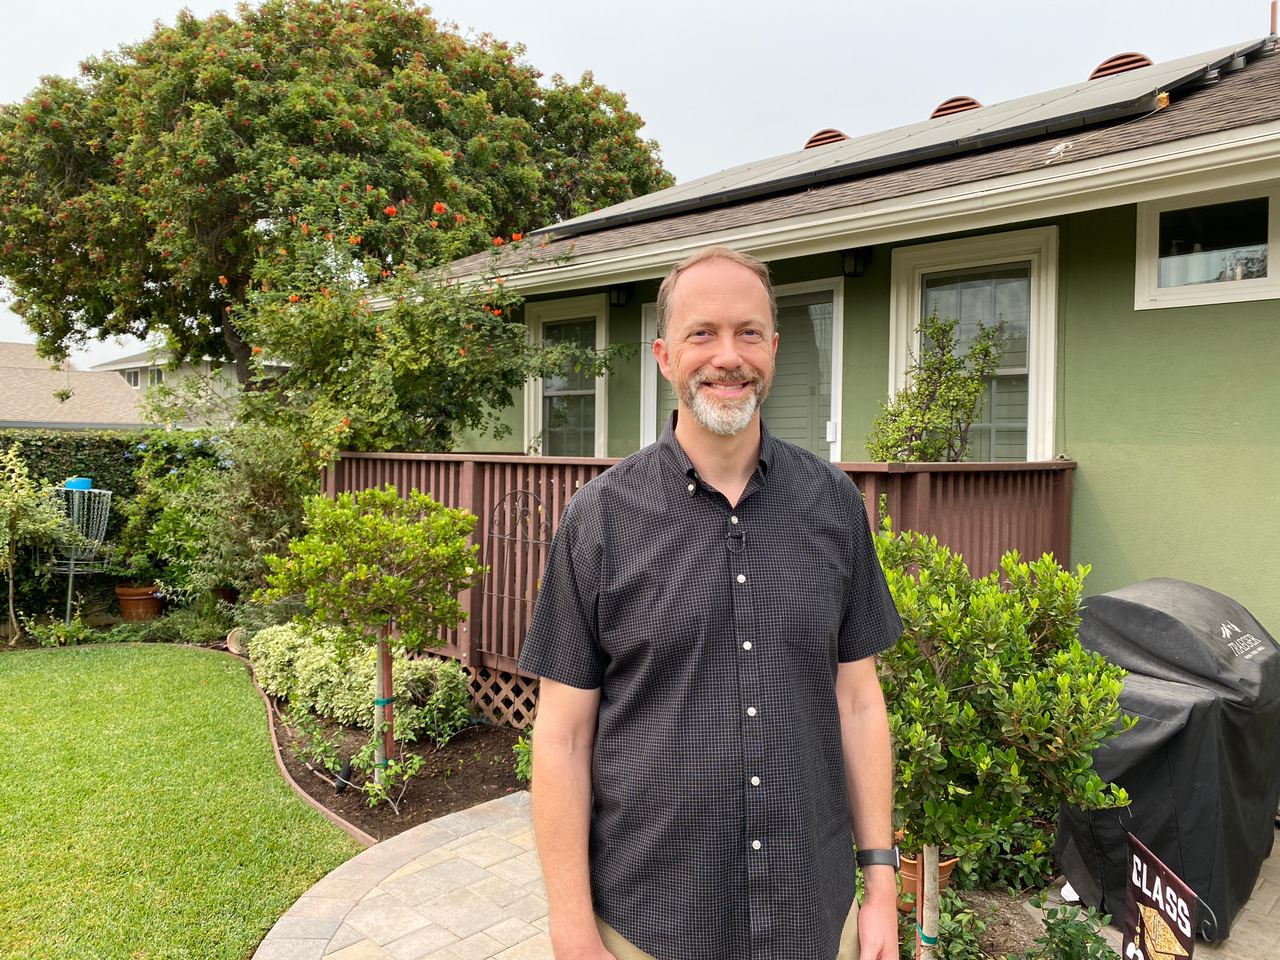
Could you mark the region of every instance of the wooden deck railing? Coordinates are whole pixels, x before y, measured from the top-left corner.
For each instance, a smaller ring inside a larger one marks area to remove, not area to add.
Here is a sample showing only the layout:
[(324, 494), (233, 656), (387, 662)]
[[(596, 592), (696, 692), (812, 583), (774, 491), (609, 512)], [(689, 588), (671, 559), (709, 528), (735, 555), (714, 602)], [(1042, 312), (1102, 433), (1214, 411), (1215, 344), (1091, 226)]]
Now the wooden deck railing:
[[(483, 584), (464, 593), (461, 599), (469, 617), (438, 652), (472, 666), (517, 673), (520, 644), (527, 629), (550, 542), (566, 504), (576, 490), (617, 461), (613, 459), (394, 453), (346, 453), (325, 473), (324, 490), (329, 496), (392, 484), (401, 492), (416, 488), (448, 506), (465, 508), (478, 516), (476, 534), (481, 560), (491, 568)], [(1069, 560), (1071, 486), (1075, 462), (906, 464), (840, 463), (864, 494), (872, 523), (882, 502), (897, 529), (924, 530), (962, 554), (976, 574), (990, 572), (1003, 552), (1016, 547), (1026, 557), (1052, 551), (1064, 564)]]

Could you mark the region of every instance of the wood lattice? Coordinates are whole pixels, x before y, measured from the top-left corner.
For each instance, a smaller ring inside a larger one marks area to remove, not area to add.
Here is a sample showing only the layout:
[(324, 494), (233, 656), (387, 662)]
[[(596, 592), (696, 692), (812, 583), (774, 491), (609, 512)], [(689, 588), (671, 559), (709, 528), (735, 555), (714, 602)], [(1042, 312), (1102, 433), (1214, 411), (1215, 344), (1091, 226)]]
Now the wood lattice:
[(536, 712), (538, 681), (485, 667), (467, 668), (473, 701), (484, 716), (494, 722), (523, 730), (532, 726)]

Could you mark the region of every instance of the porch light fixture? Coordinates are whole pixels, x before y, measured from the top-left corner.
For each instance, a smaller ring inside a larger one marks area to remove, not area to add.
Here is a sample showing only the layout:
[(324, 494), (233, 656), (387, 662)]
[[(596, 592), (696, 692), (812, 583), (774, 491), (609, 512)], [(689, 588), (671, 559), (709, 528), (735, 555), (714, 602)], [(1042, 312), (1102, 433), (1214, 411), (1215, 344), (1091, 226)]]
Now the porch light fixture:
[(866, 246), (845, 250), (840, 253), (842, 273), (845, 277), (856, 278), (864, 275), (872, 260), (872, 247)]
[(627, 283), (610, 286), (608, 290), (608, 299), (610, 306), (621, 308), (627, 305), (631, 297), (633, 286), (632, 284)]

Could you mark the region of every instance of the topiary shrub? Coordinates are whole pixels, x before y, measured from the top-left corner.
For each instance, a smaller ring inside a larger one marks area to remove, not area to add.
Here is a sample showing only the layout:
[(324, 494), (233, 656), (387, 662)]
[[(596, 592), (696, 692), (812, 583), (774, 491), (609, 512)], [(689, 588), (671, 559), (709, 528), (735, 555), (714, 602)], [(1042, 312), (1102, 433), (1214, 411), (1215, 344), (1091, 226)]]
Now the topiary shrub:
[[(309, 632), (295, 624), (267, 627), (248, 638), (248, 652), (258, 683), (266, 693), (288, 700), (291, 712), (304, 711), (349, 726), (371, 729), (372, 719), (368, 706), (376, 685), (376, 650), (355, 648), (340, 641), (336, 631)], [(397, 739), (412, 740), (426, 739), (442, 745), (470, 722), (468, 681), (460, 664), (432, 658), (415, 659), (399, 655), (392, 675), (397, 706), (395, 717)]]

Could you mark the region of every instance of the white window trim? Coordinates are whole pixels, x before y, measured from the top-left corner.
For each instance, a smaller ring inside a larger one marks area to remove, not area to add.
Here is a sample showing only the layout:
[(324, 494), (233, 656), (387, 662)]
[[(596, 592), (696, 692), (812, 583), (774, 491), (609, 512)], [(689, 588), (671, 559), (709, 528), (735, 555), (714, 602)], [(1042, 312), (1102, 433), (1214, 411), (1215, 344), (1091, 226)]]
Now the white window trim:
[(910, 350), (919, 349), (913, 341), (921, 319), (922, 304), (921, 283), (925, 274), (1018, 262), (1031, 262), (1028, 344), (1028, 419), (1026, 459), (1047, 460), (1054, 457), (1057, 294), (1058, 276), (1058, 230), (1052, 226), (897, 248), (892, 252), (892, 279), (890, 295), (890, 354), (888, 392), (891, 397), (906, 384)]
[(641, 381), (640, 438), (640, 446), (644, 447), (656, 442), (660, 426), (657, 422), (658, 397), (665, 381), (660, 375), (657, 362), (652, 353), (653, 344), (657, 337), (657, 302), (642, 303)]
[[(841, 422), (843, 403), (844, 277), (836, 277), (777, 286), (773, 289), (777, 299), (791, 295), (831, 291), (833, 307), (832, 342), (831, 406), (826, 435), (830, 443), (829, 457), (835, 463), (841, 459)], [(657, 423), (658, 392), (664, 381), (652, 356), (652, 345), (657, 336), (657, 303), (642, 304), (642, 346), (640, 443), (642, 447), (656, 442), (659, 430), (666, 425)]]
[[(1137, 233), (1134, 308), (1138, 310), (1280, 298), (1280, 181), (1263, 183), (1171, 197), (1137, 204)], [(1159, 215), (1167, 211), (1261, 197), (1268, 197), (1268, 276), (1264, 278), (1163, 288), (1158, 286)]]
[[(541, 343), (545, 325), (557, 321), (594, 317), (596, 328), (596, 351), (602, 351), (608, 346), (608, 304), (605, 294), (598, 294), (524, 304), (526, 320), (533, 342)], [(542, 378), (532, 380), (525, 392), (524, 419), (524, 446), (526, 450), (542, 432)], [(607, 457), (607, 438), (608, 372), (596, 380), (594, 447), (593, 456)]]

